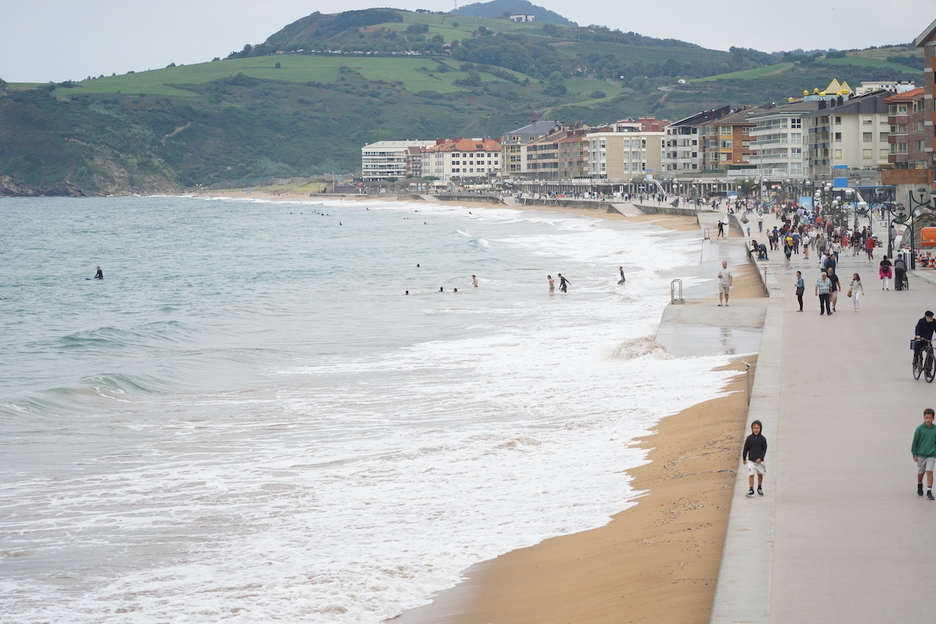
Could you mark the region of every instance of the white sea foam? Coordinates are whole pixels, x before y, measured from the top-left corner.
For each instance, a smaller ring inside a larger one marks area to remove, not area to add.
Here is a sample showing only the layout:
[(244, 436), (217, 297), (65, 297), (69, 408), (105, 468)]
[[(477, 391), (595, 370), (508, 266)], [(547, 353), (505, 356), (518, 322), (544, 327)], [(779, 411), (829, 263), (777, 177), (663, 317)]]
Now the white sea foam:
[[(177, 362), (199, 380), (158, 394), (113, 390), (72, 412), (31, 415), (33, 430), (11, 419), (0, 422), (23, 446), (2, 468), (0, 492), (0, 612), (17, 622), (307, 621), (374, 624), (425, 602), (473, 563), (558, 535), (600, 526), (634, 500), (625, 470), (647, 461), (631, 440), (652, 430), (659, 418), (715, 396), (732, 373), (713, 370), (727, 358), (674, 358), (651, 341), (669, 292), (658, 272), (688, 263), (697, 251), (690, 235), (663, 235), (658, 228), (502, 209), (383, 203), (352, 205), (324, 204), (355, 236), (338, 231), (330, 219), (284, 222), (256, 235), (274, 247), (290, 247), (289, 231), (310, 232), (308, 273), (299, 254), (257, 258), (270, 275), (259, 283), (224, 271), (238, 259), (219, 244), (218, 278), (205, 278), (206, 288), (219, 290), (219, 305), (189, 317), (183, 337), (156, 336), (123, 346), (157, 375), (160, 358), (176, 357), (180, 339), (211, 344), (211, 360), (201, 350)], [(561, 272), (573, 282), (568, 294), (547, 295), (544, 275)], [(237, 383), (221, 384), (198, 371), (209, 362), (220, 362)], [(226, 213), (218, 228), (236, 229), (244, 214)], [(99, 346), (86, 366), (107, 365), (107, 351)], [(619, 264), (629, 275), (626, 288), (615, 285)], [(217, 335), (232, 343), (249, 349), (218, 346)], [(470, 287), (471, 273), (478, 274), (483, 287)]]

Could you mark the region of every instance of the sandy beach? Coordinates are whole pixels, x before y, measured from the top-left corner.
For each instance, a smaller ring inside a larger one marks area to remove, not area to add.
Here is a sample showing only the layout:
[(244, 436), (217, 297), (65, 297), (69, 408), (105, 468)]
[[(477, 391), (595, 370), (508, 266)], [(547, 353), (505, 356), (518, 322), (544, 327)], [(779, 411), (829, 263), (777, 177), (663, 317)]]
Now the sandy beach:
[[(636, 443), (647, 450), (649, 463), (630, 472), (635, 490), (644, 492), (636, 502), (599, 529), (550, 539), (531, 547), (517, 550), (468, 569), (461, 584), (436, 596), (431, 604), (405, 613), (389, 622), (393, 624), (541, 624), (646, 622), (691, 624), (709, 621), (747, 415), (742, 361), (736, 360), (725, 369), (739, 371), (722, 396), (660, 420), (656, 433)], [(626, 216), (595, 209), (545, 206), (515, 206), (519, 209), (581, 215), (593, 218), (650, 223), (676, 231), (698, 230), (699, 225), (694, 217), (662, 215)], [(733, 267), (735, 278), (732, 298), (763, 297), (763, 289), (750, 264)], [(294, 201), (323, 199), (298, 196), (216, 191), (215, 196)], [(393, 200), (393, 197), (354, 197), (344, 201)], [(505, 205), (474, 203), (470, 207), (501, 208)]]

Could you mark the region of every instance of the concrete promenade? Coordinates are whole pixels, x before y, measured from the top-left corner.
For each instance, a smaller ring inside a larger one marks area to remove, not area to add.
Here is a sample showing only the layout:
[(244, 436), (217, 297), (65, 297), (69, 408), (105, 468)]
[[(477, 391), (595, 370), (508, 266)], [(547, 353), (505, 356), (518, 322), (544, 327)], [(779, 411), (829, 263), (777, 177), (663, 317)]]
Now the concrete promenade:
[[(873, 265), (862, 255), (841, 254), (838, 272), (843, 285), (834, 316), (820, 316), (814, 285), (819, 275), (818, 257), (794, 256), (792, 267), (785, 267), (781, 251), (772, 252), (770, 261), (757, 263), (767, 268), (769, 299), (732, 301), (731, 312), (744, 309), (747, 323), (758, 307), (763, 321), (749, 420), (762, 419), (769, 444), (765, 496), (746, 499), (747, 473), (740, 465), (711, 622), (796, 624), (816, 622), (931, 624), (936, 621), (931, 565), (936, 555), (936, 541), (930, 536), (936, 520), (936, 503), (916, 495), (915, 465), (910, 456), (910, 440), (925, 407), (936, 407), (936, 385), (912, 379), (909, 344), (915, 323), (926, 309), (936, 309), (936, 290), (926, 270), (910, 274), (910, 291), (882, 291), (876, 268), (884, 250), (877, 249)], [(866, 292), (857, 313), (845, 293), (853, 273), (860, 273)], [(719, 251), (713, 255), (735, 259), (747, 238), (735, 237), (712, 243)], [(795, 271), (801, 269), (806, 285), (804, 312), (799, 312), (794, 292)], [(670, 305), (661, 325), (663, 342), (683, 343), (677, 332), (667, 338), (667, 315), (683, 313)], [(730, 310), (716, 307), (716, 286), (712, 281), (705, 305), (716, 314)], [(715, 232), (713, 215), (702, 214), (700, 226)], [(772, 215), (765, 217), (765, 228), (777, 223)], [(752, 237), (758, 238), (756, 223), (752, 223)]]

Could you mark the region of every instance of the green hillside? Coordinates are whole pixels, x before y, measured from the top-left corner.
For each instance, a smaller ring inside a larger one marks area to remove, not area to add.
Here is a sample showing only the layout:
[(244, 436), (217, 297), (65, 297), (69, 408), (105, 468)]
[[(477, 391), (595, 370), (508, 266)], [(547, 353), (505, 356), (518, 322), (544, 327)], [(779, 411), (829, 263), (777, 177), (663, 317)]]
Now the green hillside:
[(781, 58), (753, 50), (716, 51), (673, 40), (660, 40), (594, 26), (584, 28), (435, 13), (378, 9), (328, 15), (316, 13), (286, 26), (259, 45), (248, 45), (223, 60), (56, 85), (0, 85), (0, 193), (93, 193), (162, 192), (228, 179), (355, 172), (360, 166), (360, 146), (379, 140), (465, 136), (496, 136), (538, 118), (594, 124), (644, 114), (675, 120), (705, 108), (777, 101), (837, 78), (856, 85), (863, 80), (919, 80), (921, 72), (913, 67), (915, 50), (904, 47), (849, 52), (841, 58)]

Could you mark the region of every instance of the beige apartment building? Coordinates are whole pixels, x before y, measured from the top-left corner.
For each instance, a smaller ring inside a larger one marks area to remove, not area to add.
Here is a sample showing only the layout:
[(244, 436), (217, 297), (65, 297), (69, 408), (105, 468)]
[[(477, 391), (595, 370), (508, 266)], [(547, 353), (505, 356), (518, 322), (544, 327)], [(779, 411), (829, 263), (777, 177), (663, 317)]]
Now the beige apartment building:
[(647, 174), (658, 174), (662, 171), (663, 147), (666, 134), (662, 131), (650, 131), (642, 130), (639, 123), (620, 122), (609, 128), (591, 132), (581, 138), (585, 146), (584, 152), (583, 175), (588, 177), (615, 180), (627, 180)]
[(424, 176), (433, 176), (442, 180), (477, 178), (500, 174), (502, 146), (497, 139), (485, 138), (458, 138), (449, 140), (439, 140), (433, 145), (424, 149), (422, 153), (422, 170)]

